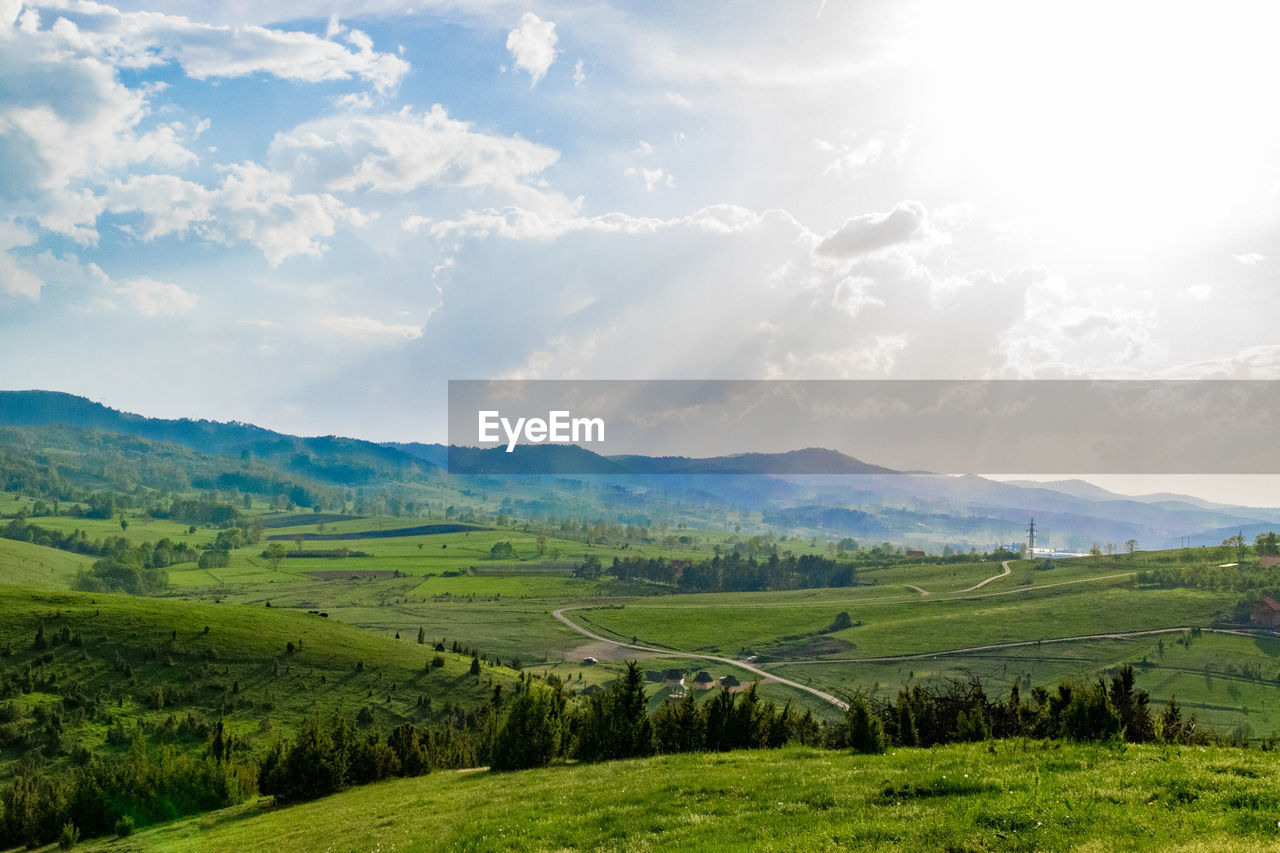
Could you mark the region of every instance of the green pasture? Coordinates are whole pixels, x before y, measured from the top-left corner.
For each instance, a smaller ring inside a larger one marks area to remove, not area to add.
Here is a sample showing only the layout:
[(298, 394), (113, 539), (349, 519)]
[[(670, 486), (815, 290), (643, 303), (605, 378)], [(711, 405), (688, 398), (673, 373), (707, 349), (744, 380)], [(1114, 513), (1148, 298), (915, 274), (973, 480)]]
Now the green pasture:
[(66, 588), (79, 571), (91, 566), (92, 558), (28, 543), (0, 538), (0, 583), (29, 586), (43, 586)]
[(1280, 845), (1280, 780), (1270, 753), (1222, 748), (1107, 746), (1012, 741), (860, 756), (812, 749), (679, 755), (594, 765), (560, 766), (509, 774), (445, 772), (359, 788), (311, 803), (273, 809), (265, 800), (155, 827), (126, 839), (89, 842), (85, 849), (126, 853), (244, 850), (315, 851), (413, 851), (716, 850), (733, 848), (776, 851), (915, 850), (1053, 850), (1264, 851)]
[[(696, 607), (682, 598), (641, 600), (621, 607), (574, 610), (574, 618), (600, 629), (607, 636), (638, 637), (641, 642), (686, 651), (734, 655), (750, 651), (777, 660), (803, 657), (865, 657), (919, 653), (1001, 643), (1104, 632), (1120, 632), (1179, 626), (1205, 625), (1228, 614), (1237, 597), (1232, 594), (1185, 590), (1138, 590), (1130, 588), (1127, 576), (1086, 582), (1001, 589), (1002, 579), (971, 593), (922, 597), (862, 597), (863, 590), (821, 590), (801, 604), (792, 597), (779, 604), (772, 593), (746, 593), (721, 601), (702, 599)], [(842, 610), (856, 623), (852, 628), (819, 635)], [(831, 650), (808, 654), (805, 646), (820, 639)]]

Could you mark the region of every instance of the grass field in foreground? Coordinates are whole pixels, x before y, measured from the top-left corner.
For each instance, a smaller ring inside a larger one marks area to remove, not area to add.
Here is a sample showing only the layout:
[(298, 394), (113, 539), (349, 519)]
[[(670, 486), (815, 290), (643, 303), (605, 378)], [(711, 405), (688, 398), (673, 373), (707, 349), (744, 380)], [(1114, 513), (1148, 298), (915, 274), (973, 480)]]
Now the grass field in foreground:
[(277, 809), (254, 803), (158, 827), (128, 838), (85, 845), (86, 849), (129, 853), (268, 849), (276, 851), (696, 850), (741, 849), (801, 851), (913, 849), (924, 850), (1274, 850), (1280, 842), (1280, 780), (1272, 753), (1217, 748), (1106, 746), (1010, 741), (861, 756), (810, 749), (687, 755), (503, 774), (449, 772), (355, 789), (317, 802)]

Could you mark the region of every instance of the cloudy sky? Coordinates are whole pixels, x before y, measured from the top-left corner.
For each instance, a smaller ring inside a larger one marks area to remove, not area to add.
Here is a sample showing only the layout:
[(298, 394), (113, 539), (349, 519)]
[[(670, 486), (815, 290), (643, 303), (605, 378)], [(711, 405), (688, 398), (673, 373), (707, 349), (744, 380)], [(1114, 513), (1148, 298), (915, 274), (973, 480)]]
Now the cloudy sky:
[(66, 390), (142, 414), (246, 420), (286, 431), (441, 441), (448, 378), (731, 378), (1280, 377), (1280, 347), (1271, 310), (1280, 245), (1280, 118), (1271, 88), (1280, 75), (1280, 8), (1273, 4), (1079, 3), (594, 3), (271, 0), (0, 3), (0, 387)]

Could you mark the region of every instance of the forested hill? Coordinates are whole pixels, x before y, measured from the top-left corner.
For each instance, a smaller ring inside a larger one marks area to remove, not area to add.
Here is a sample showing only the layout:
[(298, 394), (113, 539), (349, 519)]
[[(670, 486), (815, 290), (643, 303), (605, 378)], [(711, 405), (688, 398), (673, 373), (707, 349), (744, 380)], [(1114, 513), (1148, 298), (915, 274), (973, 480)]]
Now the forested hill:
[(34, 391), (0, 391), (0, 425), (19, 427), (48, 427), (57, 425), (137, 436), (146, 440), (178, 445), (204, 454), (246, 456), (283, 465), (293, 472), (325, 482), (352, 484), (381, 479), (402, 480), (439, 474), (440, 467), (425, 459), (399, 449), (357, 439), (333, 436), (301, 437), (279, 433), (247, 423), (186, 419), (159, 419), (126, 413), (66, 392)]

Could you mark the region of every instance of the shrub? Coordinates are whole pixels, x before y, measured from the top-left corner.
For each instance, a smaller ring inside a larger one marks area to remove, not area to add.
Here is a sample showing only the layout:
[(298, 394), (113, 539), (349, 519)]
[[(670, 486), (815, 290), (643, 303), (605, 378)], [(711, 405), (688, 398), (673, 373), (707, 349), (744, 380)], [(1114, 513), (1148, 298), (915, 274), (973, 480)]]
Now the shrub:
[(114, 831), (117, 836), (121, 838), (127, 837), (131, 835), (136, 827), (133, 818), (128, 815), (122, 815), (116, 822), (114, 826)]
[(59, 850), (71, 850), (75, 846), (79, 839), (80, 835), (79, 831), (73, 823), (67, 822), (62, 828), (58, 841)]

